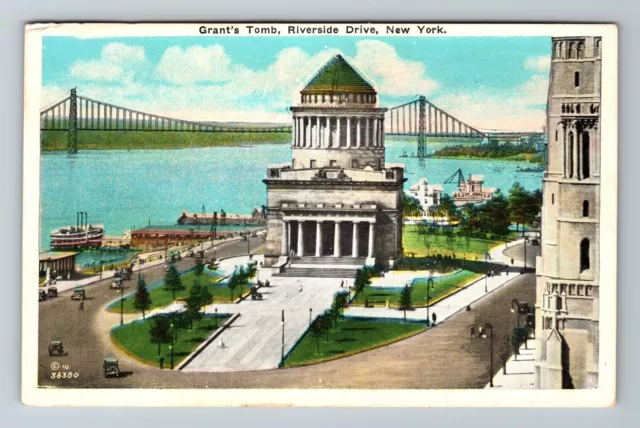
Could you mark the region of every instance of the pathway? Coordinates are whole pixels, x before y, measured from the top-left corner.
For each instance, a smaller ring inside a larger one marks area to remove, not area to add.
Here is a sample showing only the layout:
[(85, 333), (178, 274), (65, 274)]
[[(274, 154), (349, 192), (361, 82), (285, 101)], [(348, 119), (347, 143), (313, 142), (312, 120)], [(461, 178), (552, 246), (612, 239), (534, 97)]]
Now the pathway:
[[(185, 371), (239, 371), (273, 369), (278, 367), (282, 354), (282, 324), (281, 319), (283, 309), (285, 318), (284, 329), (284, 354), (288, 352), (305, 332), (309, 324), (310, 312), (313, 318), (330, 306), (335, 292), (340, 289), (340, 279), (306, 278), (302, 280), (303, 290), (299, 291), (300, 280), (293, 278), (269, 278), (268, 274), (263, 272), (259, 275), (262, 281), (268, 279), (273, 285), (259, 289), (264, 297), (262, 301), (247, 299), (235, 305), (212, 305), (206, 308), (206, 313), (213, 313), (217, 309), (219, 313), (240, 313), (240, 317), (211, 344), (207, 347), (182, 370)], [(220, 339), (225, 344), (220, 347)]]
[[(520, 347), (519, 355), (512, 355), (507, 362), (505, 371), (501, 370), (494, 376), (493, 380), (494, 388), (511, 389), (535, 389), (534, 357), (535, 351), (535, 340), (529, 339), (526, 348), (524, 344)], [(489, 384), (484, 388), (491, 388)]]
[[(481, 298), (493, 292), (520, 275), (518, 272), (508, 271), (490, 278), (482, 277), (467, 287), (429, 307), (429, 316), (436, 314), (437, 323), (444, 321), (460, 310), (472, 304)], [(404, 316), (404, 312), (396, 309), (379, 308), (349, 307), (345, 312), (345, 316), (352, 316), (378, 318), (387, 318), (402, 319)], [(419, 308), (406, 312), (407, 319), (416, 320), (426, 320), (427, 312), (427, 308)]]

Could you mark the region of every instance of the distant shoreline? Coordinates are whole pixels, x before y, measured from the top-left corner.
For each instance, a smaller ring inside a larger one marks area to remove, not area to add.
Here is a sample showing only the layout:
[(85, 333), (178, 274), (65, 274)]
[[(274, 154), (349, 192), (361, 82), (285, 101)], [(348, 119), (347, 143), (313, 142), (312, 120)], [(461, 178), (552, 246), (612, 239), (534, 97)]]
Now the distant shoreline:
[[(78, 150), (164, 150), (215, 147), (235, 147), (254, 144), (280, 144), (291, 143), (291, 134), (287, 132), (283, 133), (261, 133), (257, 132), (237, 133), (160, 132), (138, 131), (87, 131), (78, 133)], [(67, 150), (67, 131), (41, 131), (41, 152), (58, 152)]]
[(432, 154), (431, 158), (452, 159), (482, 160), (502, 161), (506, 161), (527, 162), (535, 164), (544, 164), (544, 157), (541, 155), (533, 153), (521, 153), (513, 155), (502, 157), (479, 156), (459, 155), (440, 155)]

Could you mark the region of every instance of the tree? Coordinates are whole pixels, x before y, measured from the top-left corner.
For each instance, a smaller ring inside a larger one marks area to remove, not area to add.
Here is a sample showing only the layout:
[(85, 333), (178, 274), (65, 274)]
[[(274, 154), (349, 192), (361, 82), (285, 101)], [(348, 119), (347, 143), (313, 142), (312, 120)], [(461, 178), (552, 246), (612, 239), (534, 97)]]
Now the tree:
[(406, 322), (406, 311), (412, 308), (412, 287), (406, 286), (402, 290), (400, 296), (399, 306), (404, 312), (404, 322)]
[(233, 301), (233, 294), (234, 290), (238, 287), (239, 283), (239, 279), (237, 273), (234, 271), (229, 277), (227, 284), (228, 289), (229, 287), (230, 293), (230, 299), (232, 303)]
[(449, 223), (459, 220), (459, 215), (458, 208), (455, 204), (455, 202), (451, 196), (447, 194), (443, 194), (440, 199), (440, 209), (444, 217), (448, 219)]
[(137, 287), (136, 292), (134, 298), (134, 308), (142, 312), (143, 319), (145, 319), (145, 312), (151, 308), (152, 302), (149, 291), (147, 290), (146, 283), (144, 276), (138, 276)]
[(202, 306), (202, 288), (198, 282), (195, 282), (190, 289), (190, 293), (186, 300), (186, 314), (189, 320), (189, 326), (192, 330), (194, 320), (200, 320), (202, 317), (200, 310)]
[(370, 270), (366, 267), (360, 267), (356, 272), (356, 276), (354, 282), (354, 289), (357, 297), (360, 292), (364, 292), (365, 288), (371, 284), (371, 274)]
[(411, 217), (422, 216), (423, 211), (419, 201), (415, 198), (404, 193), (403, 198), (403, 217)]
[(332, 320), (333, 318), (331, 309), (330, 309), (322, 315), (319, 319), (320, 319), (323, 326), (323, 330), (324, 330), (326, 334), (325, 341), (328, 342), (329, 338), (329, 332), (331, 328), (333, 323)]
[(317, 352), (315, 353), (319, 354), (320, 352), (319, 342), (320, 337), (324, 334), (324, 328), (325, 326), (321, 319), (322, 318), (318, 318), (311, 324), (310, 328), (311, 334), (315, 337), (316, 341), (316, 348)]
[(331, 312), (334, 317), (334, 329), (337, 330), (338, 321), (338, 317), (342, 316), (344, 308), (348, 302), (348, 291), (340, 291), (335, 293), (331, 308)]
[(170, 321), (167, 317), (161, 316), (157, 316), (153, 318), (153, 323), (149, 331), (151, 343), (158, 343), (158, 355), (161, 355), (161, 344), (166, 343), (171, 343), (171, 336), (172, 332), (170, 330)]
[(201, 286), (200, 293), (200, 300), (201, 308), (203, 308), (213, 303), (214, 298), (209, 289), (208, 284), (207, 286), (206, 284)]
[(197, 258), (196, 261), (196, 263), (194, 267), (194, 272), (196, 276), (196, 279), (199, 283), (199, 279), (202, 274), (204, 270), (204, 265), (201, 258)]
[(505, 236), (509, 234), (509, 227), (511, 223), (510, 218), (508, 205), (509, 203), (502, 193), (498, 190), (490, 200), (485, 203), (481, 212), (483, 227), (487, 229), (485, 230), (495, 236)]
[(165, 280), (164, 289), (171, 292), (175, 302), (177, 292), (182, 291), (186, 289), (182, 281), (179, 273), (174, 264), (170, 264), (168, 269), (165, 275)]
[(522, 232), (524, 237), (524, 225), (527, 220), (527, 207), (529, 199), (529, 193), (516, 181), (512, 186), (509, 192), (508, 206), (510, 219), (510, 221), (516, 224), (516, 230), (518, 230), (521, 223), (523, 226)]

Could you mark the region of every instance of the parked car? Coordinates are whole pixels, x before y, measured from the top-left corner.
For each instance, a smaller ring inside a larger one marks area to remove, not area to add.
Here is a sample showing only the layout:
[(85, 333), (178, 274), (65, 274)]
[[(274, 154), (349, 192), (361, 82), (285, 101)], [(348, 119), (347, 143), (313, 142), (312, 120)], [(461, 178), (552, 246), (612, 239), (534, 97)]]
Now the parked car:
[(63, 345), (61, 341), (51, 341), (49, 345), (48, 350), (50, 356), (57, 355), (65, 355), (64, 353), (64, 349)]
[(119, 365), (118, 360), (115, 356), (111, 354), (106, 354), (103, 364), (103, 369), (105, 378), (112, 377), (119, 377)]
[(43, 301), (46, 300), (47, 296), (47, 295), (44, 289), (39, 289), (39, 301)]
[(112, 281), (110, 285), (110, 289), (122, 289), (123, 287), (123, 281), (121, 278), (117, 278)]
[(84, 287), (80, 286), (74, 288), (73, 294), (71, 296), (71, 300), (84, 300), (86, 297), (86, 293), (84, 289)]
[(47, 290), (47, 297), (50, 298), (54, 298), (58, 296), (58, 291), (56, 287), (49, 287)]
[(530, 241), (531, 245), (535, 246), (539, 246), (540, 244), (539, 240), (537, 239), (533, 239)]

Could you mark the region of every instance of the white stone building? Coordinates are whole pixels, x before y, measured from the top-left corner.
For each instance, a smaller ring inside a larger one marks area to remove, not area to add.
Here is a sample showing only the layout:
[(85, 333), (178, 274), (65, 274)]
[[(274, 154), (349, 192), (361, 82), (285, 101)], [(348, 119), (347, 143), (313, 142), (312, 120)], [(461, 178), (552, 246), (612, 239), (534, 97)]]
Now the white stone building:
[(408, 194), (419, 201), (419, 202), (426, 217), (431, 207), (439, 206), (442, 195), (444, 191), (441, 184), (429, 184), (426, 178), (422, 177), (417, 183), (410, 186)]
[(267, 238), (264, 263), (269, 267), (282, 262), (293, 252), (296, 257), (331, 257), (335, 259), (352, 258), (353, 264), (381, 262), (385, 266), (402, 256), (402, 208), (404, 173), (403, 164), (385, 164), (384, 127), (384, 108), (378, 107), (376, 90), (352, 68), (341, 55), (336, 55), (316, 74), (302, 91), (300, 104), (291, 108), (293, 115), (292, 162), (267, 166), (267, 176), (264, 180), (267, 187)]

